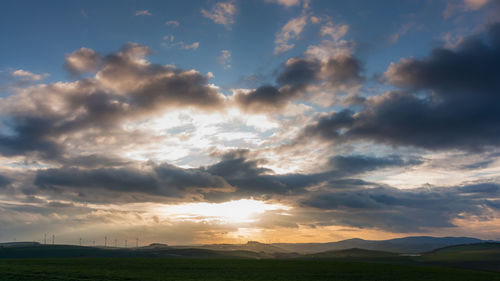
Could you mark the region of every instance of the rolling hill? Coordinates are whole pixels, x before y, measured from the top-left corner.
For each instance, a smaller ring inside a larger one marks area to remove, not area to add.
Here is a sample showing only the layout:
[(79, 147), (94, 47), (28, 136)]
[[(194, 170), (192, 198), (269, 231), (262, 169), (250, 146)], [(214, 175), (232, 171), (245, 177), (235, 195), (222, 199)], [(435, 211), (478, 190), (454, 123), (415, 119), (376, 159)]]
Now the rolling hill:
[(438, 237), (418, 236), (416, 237), (409, 237), (386, 240), (365, 240), (357, 238), (327, 243), (274, 243), (273, 245), (290, 252), (295, 252), (304, 254), (308, 254), (328, 251), (341, 250), (356, 248), (368, 250), (392, 252), (397, 253), (419, 253), (431, 251), (443, 247), (455, 245), (481, 243), (486, 241), (474, 238), (464, 237)]

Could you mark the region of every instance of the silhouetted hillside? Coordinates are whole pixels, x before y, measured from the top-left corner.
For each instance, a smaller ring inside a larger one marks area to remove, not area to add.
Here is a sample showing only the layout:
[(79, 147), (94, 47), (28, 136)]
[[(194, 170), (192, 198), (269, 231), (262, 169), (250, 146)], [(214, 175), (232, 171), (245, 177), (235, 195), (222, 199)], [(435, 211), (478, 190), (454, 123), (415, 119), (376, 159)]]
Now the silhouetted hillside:
[(341, 250), (355, 248), (379, 251), (385, 251), (399, 253), (421, 253), (448, 246), (464, 244), (469, 244), (485, 242), (484, 240), (466, 237), (434, 237), (421, 236), (417, 237), (409, 237), (386, 240), (365, 240), (357, 238), (327, 243), (276, 243), (271, 245), (273, 245), (291, 252), (306, 253), (314, 253), (337, 250)]

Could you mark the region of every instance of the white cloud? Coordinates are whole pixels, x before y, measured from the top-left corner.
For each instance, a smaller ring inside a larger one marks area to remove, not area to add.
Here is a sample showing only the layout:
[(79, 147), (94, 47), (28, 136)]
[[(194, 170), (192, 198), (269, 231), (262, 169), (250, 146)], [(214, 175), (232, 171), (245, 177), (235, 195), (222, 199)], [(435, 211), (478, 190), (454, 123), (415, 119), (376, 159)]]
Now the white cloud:
[(161, 45), (167, 48), (176, 47), (186, 50), (196, 50), (199, 46), (199, 42), (195, 42), (190, 44), (188, 44), (182, 41), (176, 42), (174, 42), (174, 38), (176, 38), (172, 35), (166, 35), (162, 37), (165, 42), (164, 41)]
[(173, 47), (177, 47), (181, 49), (188, 50), (196, 50), (199, 46), (199, 42), (195, 42), (190, 44), (188, 44), (182, 41), (177, 42), (173, 43), (174, 37), (172, 36), (167, 36), (169, 35), (163, 37), (163, 39), (167, 41), (167, 42), (162, 43), (162, 46), (169, 48)]
[(177, 27), (181, 24), (177, 21), (173, 20), (170, 20), (166, 22), (165, 25), (175, 27)]
[(184, 44), (183, 42), (179, 42), (182, 43), (181, 46), (182, 49), (187, 49), (187, 50), (191, 49), (196, 50), (199, 46), (199, 42), (195, 42), (191, 44)]
[(445, 10), (443, 12), (443, 16), (446, 20), (447, 19), (460, 12), (470, 11), (474, 11), (478, 10), (482, 8), (487, 4), (488, 4), (489, 0), (462, 0), (464, 1), (460, 3), (452, 2), (448, 3)]
[(221, 54), (217, 59), (217, 62), (222, 65), (227, 69), (231, 68), (231, 56), (232, 56), (230, 51), (228, 50), (223, 50), (222, 49)]
[(152, 14), (147, 10), (139, 10), (135, 12), (135, 16), (152, 16)]
[(65, 67), (73, 74), (79, 74), (85, 72), (93, 72), (98, 66), (100, 62), (100, 58), (98, 53), (94, 50), (87, 48), (83, 47), (77, 50), (66, 56), (65, 61)]
[(37, 81), (41, 80), (45, 77), (49, 75), (47, 74), (37, 74), (21, 69), (20, 69), (13, 71), (12, 74), (15, 77), (25, 80)]
[(341, 38), (345, 36), (349, 28), (349, 26), (344, 24), (342, 25), (335, 25), (331, 22), (328, 22), (327, 24), (321, 27), (320, 34), (323, 36), (330, 36), (333, 40), (337, 41)]
[(268, 2), (276, 3), (282, 5), (286, 7), (290, 7), (299, 5), (300, 4), (300, 0), (265, 0)]
[(290, 43), (291, 40), (296, 39), (300, 35), (307, 24), (307, 15), (303, 15), (297, 18), (294, 18), (287, 22), (276, 36), (275, 43), (276, 45), (274, 51), (275, 54), (283, 53), (293, 48), (295, 45), (294, 43)]
[(477, 10), (481, 8), (486, 5), (489, 1), (490, 0), (464, 0), (464, 3), (467, 8), (471, 10)]
[(227, 2), (220, 2), (213, 6), (211, 10), (202, 9), (201, 12), (203, 16), (212, 20), (216, 23), (221, 24), (228, 26), (234, 23), (234, 16), (237, 11), (236, 7), (233, 1)]

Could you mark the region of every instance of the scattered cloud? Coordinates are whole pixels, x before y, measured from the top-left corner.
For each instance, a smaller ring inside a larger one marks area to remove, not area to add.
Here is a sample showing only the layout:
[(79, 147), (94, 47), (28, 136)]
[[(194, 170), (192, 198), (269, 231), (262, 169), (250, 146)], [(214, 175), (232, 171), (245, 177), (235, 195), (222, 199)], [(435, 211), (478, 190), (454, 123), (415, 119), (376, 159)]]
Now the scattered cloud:
[(209, 10), (202, 9), (201, 12), (203, 16), (212, 20), (216, 23), (224, 25), (228, 27), (234, 23), (234, 16), (237, 11), (234, 1), (229, 1), (227, 2), (220, 2), (216, 4)]
[(291, 49), (296, 45), (290, 42), (298, 37), (302, 32), (307, 24), (307, 20), (308, 16), (306, 15), (301, 15), (300, 17), (289, 20), (282, 28), (280, 32), (276, 35), (274, 53), (278, 54), (286, 52)]
[(21, 69), (17, 69), (19, 70), (16, 70), (11, 73), (13, 77), (18, 78), (23, 80), (38, 81), (44, 79), (44, 77), (48, 76), (48, 74), (37, 74)]
[(301, 1), (299, 0), (266, 0), (266, 2), (276, 3), (282, 5), (286, 7), (291, 7), (299, 5)]
[(185, 50), (194, 50), (198, 49), (199, 45), (199, 42), (194, 42), (190, 44), (186, 43), (182, 41), (176, 42), (174, 42), (174, 37), (173, 35), (167, 36), (169, 35), (165, 36), (162, 38), (166, 41), (162, 43), (162, 46), (169, 48), (172, 47), (176, 47)]
[(347, 34), (349, 27), (348, 25), (342, 24), (338, 25), (334, 25), (331, 21), (328, 21), (325, 25), (321, 27), (320, 34), (323, 36), (330, 36), (332, 40), (337, 41), (339, 40)]
[(488, 4), (489, 0), (463, 0), (462, 2), (452, 1), (449, 2), (443, 12), (443, 16), (446, 20), (447, 19), (453, 16), (458, 13), (462, 12), (471, 11), (475, 11), (480, 9)]
[(152, 12), (151, 14), (148, 10), (139, 10), (135, 12), (135, 16), (152, 16)]
[(493, 94), (500, 90), (500, 85), (497, 81), (498, 71), (493, 65), (497, 65), (496, 58), (500, 58), (500, 24), (494, 24), (488, 30), (489, 42), (475, 36), (467, 38), (454, 50), (443, 48), (435, 48), (428, 57), (422, 60), (413, 58), (403, 59), (390, 65), (384, 76), (389, 83), (400, 88), (400, 90), (388, 92), (382, 95), (367, 99), (363, 110), (356, 112), (347, 109), (322, 117), (314, 124), (305, 129), (304, 136), (318, 136), (323, 139), (328, 139), (338, 142), (361, 139), (392, 145), (413, 146), (431, 149), (459, 149), (472, 151), (497, 146), (500, 138), (498, 124), (500, 120), (497, 95)]
[(173, 20), (170, 20), (166, 22), (165, 25), (175, 27), (177, 27), (181, 24), (177, 21)]
[(405, 35), (408, 32), (417, 25), (416, 24), (415, 22), (409, 22), (404, 24), (398, 29), (398, 31), (397, 32), (390, 36), (390, 42), (394, 44), (395, 43), (397, 43), (401, 36)]
[(224, 68), (227, 69), (231, 68), (231, 52), (228, 50), (223, 50), (222, 49), (221, 54), (217, 59), (217, 62), (222, 65), (223, 65)]
[(84, 18), (88, 18), (88, 16), (86, 12), (84, 11), (86, 10), (81, 9), (80, 11), (80, 15)]

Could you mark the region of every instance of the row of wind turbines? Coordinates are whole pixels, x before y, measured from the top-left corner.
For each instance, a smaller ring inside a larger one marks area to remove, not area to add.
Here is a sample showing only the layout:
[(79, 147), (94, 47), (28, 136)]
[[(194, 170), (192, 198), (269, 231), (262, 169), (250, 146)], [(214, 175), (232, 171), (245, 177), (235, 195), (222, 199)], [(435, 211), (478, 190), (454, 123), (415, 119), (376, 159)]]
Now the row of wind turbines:
[[(51, 241), (47, 241), (47, 233), (44, 233), (43, 245), (44, 244), (45, 245), (49, 244), (47, 242), (52, 243), (50, 244), (55, 245), (55, 236), (56, 235), (52, 234)], [(108, 245), (108, 237), (106, 236), (104, 236), (104, 247), (112, 247)], [(128, 241), (129, 240), (125, 239), (123, 244), (121, 245), (125, 248), (128, 248)], [(135, 247), (138, 248), (139, 246), (139, 237), (135, 238)], [(114, 241), (114, 247), (117, 248), (118, 248), (118, 239), (115, 238)], [(82, 238), (79, 238), (79, 243), (78, 241), (79, 246), (80, 246), (84, 245), (83, 240)], [(96, 246), (96, 241), (94, 240), (92, 240), (92, 246)]]

